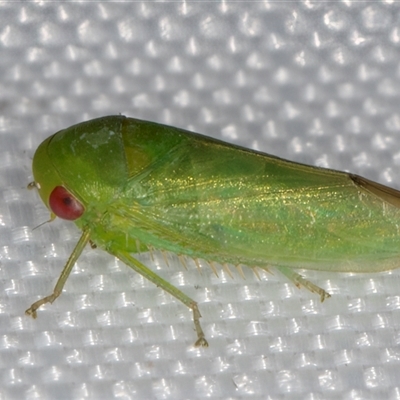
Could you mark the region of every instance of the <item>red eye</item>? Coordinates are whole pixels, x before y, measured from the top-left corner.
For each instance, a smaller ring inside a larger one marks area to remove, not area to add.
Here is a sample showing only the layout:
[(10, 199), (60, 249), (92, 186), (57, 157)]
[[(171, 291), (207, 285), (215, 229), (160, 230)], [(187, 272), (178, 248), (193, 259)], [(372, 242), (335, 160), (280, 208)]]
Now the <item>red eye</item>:
[(78, 218), (83, 214), (84, 210), (84, 206), (70, 193), (62, 186), (56, 186), (50, 195), (49, 202), (50, 208), (55, 215), (63, 219), (70, 220), (74, 220)]

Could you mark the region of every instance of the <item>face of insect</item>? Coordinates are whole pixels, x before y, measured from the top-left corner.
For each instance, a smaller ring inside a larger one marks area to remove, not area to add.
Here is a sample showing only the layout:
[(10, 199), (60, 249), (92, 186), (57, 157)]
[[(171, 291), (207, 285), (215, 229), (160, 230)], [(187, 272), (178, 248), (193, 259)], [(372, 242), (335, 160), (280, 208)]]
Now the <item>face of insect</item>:
[(82, 216), (88, 204), (94, 205), (103, 203), (120, 188), (120, 180), (126, 176), (125, 169), (123, 147), (120, 134), (122, 117), (102, 118), (79, 124), (58, 132), (43, 142), (36, 151), (33, 161), (33, 172), (36, 186), (43, 201), (52, 214), (64, 219), (75, 220)]
[(52, 161), (47, 151), (52, 138), (52, 136), (41, 144), (35, 154), (33, 162), (33, 171), (35, 179), (35, 186), (38, 190), (41, 197), (46, 206), (51, 210), (53, 216), (57, 216), (64, 219), (70, 220), (74, 220), (80, 217), (83, 213), (85, 209), (82, 203), (64, 186), (58, 170), (54, 166)]

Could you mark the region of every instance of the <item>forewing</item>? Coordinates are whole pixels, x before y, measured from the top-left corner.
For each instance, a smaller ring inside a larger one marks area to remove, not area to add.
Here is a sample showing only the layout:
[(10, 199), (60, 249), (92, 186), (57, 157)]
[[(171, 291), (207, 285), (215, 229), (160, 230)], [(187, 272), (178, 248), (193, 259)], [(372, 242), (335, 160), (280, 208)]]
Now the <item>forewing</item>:
[(250, 265), (264, 265), (268, 263), (313, 268), (320, 264), (344, 264), (357, 258), (358, 261), (392, 256), (398, 227), (391, 219), (399, 220), (398, 209), (381, 198), (374, 192), (368, 192), (347, 174), (288, 162), (277, 158), (220, 144), (196, 142), (175, 147), (131, 179), (129, 184), (130, 200), (121, 204), (118, 212), (131, 219), (135, 234), (151, 246), (220, 262), (242, 263)]

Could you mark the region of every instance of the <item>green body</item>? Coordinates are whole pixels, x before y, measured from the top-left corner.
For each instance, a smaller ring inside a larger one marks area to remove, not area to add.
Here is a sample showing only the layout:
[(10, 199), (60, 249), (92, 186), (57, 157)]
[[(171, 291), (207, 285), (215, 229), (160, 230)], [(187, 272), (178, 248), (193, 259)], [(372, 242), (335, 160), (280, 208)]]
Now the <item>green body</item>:
[[(375, 183), (375, 193), (367, 188), (370, 182), (363, 186), (355, 182), (354, 177), (346, 173), (298, 164), (215, 140), (179, 129), (120, 116), (110, 116), (76, 125), (57, 133), (41, 144), (34, 158), (34, 179), (43, 186), (63, 185), (84, 204), (86, 211), (75, 223), (80, 227), (91, 226), (91, 241), (111, 252), (117, 247), (131, 252), (144, 251), (149, 247), (221, 263), (243, 264), (251, 266), (284, 265), (293, 268), (356, 272), (378, 271), (400, 267), (400, 210), (395, 201), (400, 192), (388, 188), (387, 197), (393, 196), (394, 201), (379, 195), (380, 186)], [(46, 204), (46, 191), (42, 197)]]
[(298, 286), (303, 285), (325, 299), (329, 294), (294, 271), (298, 268), (346, 272), (376, 272), (400, 267), (400, 192), (351, 174), (294, 163), (175, 128), (121, 116), (110, 116), (82, 123), (56, 133), (41, 144), (35, 154), (33, 162), (34, 181), (29, 187), (35, 186), (54, 217), (57, 213), (48, 200), (57, 188), (71, 196), (56, 203), (69, 208), (76, 200), (80, 205), (80, 216), (74, 221), (83, 232), (60, 277), (52, 294), (36, 302), (26, 312), (36, 318), (36, 310), (45, 303), (52, 302), (59, 296), (73, 266), (89, 240), (119, 258), (137, 272), (174, 296), (192, 309), (198, 339), (195, 345), (208, 346), (199, 322), (200, 314), (197, 303), (134, 258), (131, 254), (156, 249), (213, 262), (264, 268), (274, 266)]
[(149, 247), (213, 261), (251, 266), (283, 265), (295, 268), (356, 272), (385, 270), (398, 266), (400, 255), (400, 209), (374, 193), (356, 183), (349, 174), (294, 163), (174, 128), (120, 116), (111, 116), (79, 124), (57, 133), (41, 144), (34, 158), (34, 178), (43, 187), (49, 183), (51, 187), (62, 184), (85, 205), (85, 214), (75, 222), (80, 227), (91, 226), (91, 241), (109, 251), (118, 248), (131, 252), (144, 251)]

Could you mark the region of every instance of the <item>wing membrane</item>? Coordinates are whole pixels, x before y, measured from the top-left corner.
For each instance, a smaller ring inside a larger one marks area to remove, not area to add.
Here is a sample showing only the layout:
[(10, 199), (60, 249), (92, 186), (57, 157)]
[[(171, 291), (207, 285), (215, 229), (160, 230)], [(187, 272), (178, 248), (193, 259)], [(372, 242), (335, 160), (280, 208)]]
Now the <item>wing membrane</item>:
[(320, 264), (328, 265), (335, 270), (354, 270), (356, 264), (363, 264), (364, 269), (377, 260), (398, 258), (399, 215), (397, 191), (385, 191), (385, 187), (345, 173), (297, 164), (273, 157), (220, 144), (211, 146), (200, 140), (194, 144), (178, 145), (131, 179), (129, 183), (129, 199), (136, 198), (135, 202), (119, 202), (114, 214), (132, 220), (132, 235), (136, 235), (140, 240), (155, 247), (206, 259), (237, 264), (258, 265), (274, 264), (302, 268), (319, 268)]

